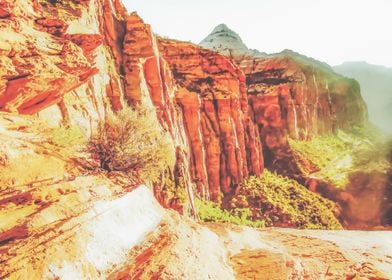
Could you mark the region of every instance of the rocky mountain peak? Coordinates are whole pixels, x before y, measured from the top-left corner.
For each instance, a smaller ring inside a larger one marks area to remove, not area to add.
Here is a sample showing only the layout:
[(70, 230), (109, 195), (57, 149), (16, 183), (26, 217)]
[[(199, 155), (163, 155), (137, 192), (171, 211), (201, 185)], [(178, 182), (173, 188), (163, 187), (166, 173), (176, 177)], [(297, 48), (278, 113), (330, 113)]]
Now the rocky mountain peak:
[(222, 23), (215, 27), (211, 33), (210, 34), (211, 37), (213, 37), (212, 39), (219, 37), (226, 40), (230, 39), (231, 41), (235, 41), (241, 44), (242, 44), (243, 47), (247, 49), (246, 45), (243, 42), (240, 36), (236, 32), (229, 28), (226, 24)]
[(216, 50), (226, 55), (227, 55), (233, 52), (244, 53), (249, 51), (248, 47), (244, 44), (240, 36), (236, 32), (231, 29), (225, 24), (220, 24), (213, 29), (213, 30), (205, 39), (200, 42), (200, 45), (205, 48)]
[(235, 59), (245, 56), (253, 55), (263, 55), (258, 51), (249, 49), (245, 44), (241, 38), (238, 33), (229, 28), (226, 24), (222, 23), (215, 27), (211, 33), (203, 40), (201, 41), (199, 45), (205, 48), (217, 51), (223, 54), (231, 57)]

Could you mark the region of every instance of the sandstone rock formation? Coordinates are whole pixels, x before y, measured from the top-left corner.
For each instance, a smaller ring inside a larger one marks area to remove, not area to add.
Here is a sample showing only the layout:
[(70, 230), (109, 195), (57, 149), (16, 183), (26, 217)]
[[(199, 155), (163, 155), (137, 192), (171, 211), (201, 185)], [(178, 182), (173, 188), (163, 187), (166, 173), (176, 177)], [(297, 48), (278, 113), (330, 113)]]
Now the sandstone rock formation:
[(30, 114), (39, 113), (40, 117), (55, 126), (61, 123), (70, 124), (76, 124), (88, 132), (104, 119), (105, 113), (109, 110), (117, 110), (122, 108), (123, 103), (123, 88), (120, 76), (120, 68), (122, 61), (122, 39), (124, 35), (124, 19), (126, 12), (119, 1), (97, 0), (98, 1), (59, 2), (17, 1), (9, 2), (4, 6), (11, 15), (1, 19), (0, 33), (2, 38), (0, 56), (2, 61), (0, 85), (0, 110)]
[[(218, 200), (222, 195), (231, 193), (240, 182), (251, 174), (259, 175), (263, 168), (260, 139), (248, 112), (247, 96), (244, 75), (233, 63), (226, 58), (214, 52), (204, 50), (192, 44), (161, 39), (157, 41), (150, 28), (136, 14), (132, 14), (127, 21), (127, 28), (124, 44), (124, 68), (126, 80), (126, 98), (130, 105), (134, 106), (140, 104), (148, 105), (152, 103), (157, 110), (158, 118), (164, 127), (170, 131), (175, 141), (182, 150), (189, 146), (189, 152), (182, 154), (178, 161), (184, 162), (189, 161), (189, 169), (192, 181), (196, 183), (198, 191), (202, 197)], [(190, 160), (186, 157), (190, 152)]]
[(239, 183), (250, 174), (259, 175), (263, 169), (263, 161), (259, 134), (249, 114), (245, 81), (242, 71), (226, 58), (213, 52), (202, 49), (192, 44), (160, 39), (159, 44), (162, 55), (169, 64), (173, 72), (173, 76), (179, 88), (176, 94), (176, 99), (184, 113), (184, 120), (192, 152), (193, 175), (202, 191), (201, 185), (207, 185), (211, 199), (218, 200), (221, 190), (224, 195), (230, 194)]
[[(226, 57), (191, 44), (155, 38), (150, 28), (135, 13), (128, 17), (124, 9), (118, 1), (95, 1), (72, 4), (60, 3), (55, 5), (48, 2), (42, 5), (35, 2), (23, 2), (26, 8), (23, 14), (16, 4), (6, 6), (11, 15), (4, 18), (3, 32), (14, 34), (4, 42), (2, 59), (4, 63), (0, 99), (0, 109), (28, 114), (38, 113), (41, 117), (56, 125), (60, 123), (77, 124), (89, 133), (103, 119), (108, 111), (119, 110), (126, 104), (133, 106), (142, 105), (156, 109), (159, 122), (170, 132), (178, 149), (179, 175), (189, 191), (193, 181), (202, 197), (218, 200), (223, 196), (233, 193), (240, 182), (251, 174), (258, 175), (262, 172), (264, 164), (261, 146), (268, 164), (287, 170), (287, 153), (286, 136), (305, 139), (321, 133), (330, 133), (337, 127), (346, 127), (363, 122), (365, 118), (362, 100), (354, 82), (332, 75), (327, 67), (288, 52), (274, 56), (268, 56), (247, 50), (237, 34), (228, 31), (226, 26), (220, 25), (210, 37), (222, 36), (230, 39), (221, 41), (219, 47), (229, 48), (225, 43), (232, 43), (239, 48), (234, 55), (241, 67), (237, 67)], [(21, 24), (18, 28), (13, 22), (21, 17)], [(45, 38), (38, 43), (34, 38), (39, 35)], [(212, 39), (208, 39), (209, 47), (214, 46)], [(30, 54), (23, 54), (28, 49)]]
[[(34, 10), (29, 13), (33, 6), (27, 6), (25, 1), (14, 1), (7, 6), (12, 15), (1, 20), (1, 35), (2, 39), (1, 54), (2, 65), (1, 69), (0, 106), (2, 110), (27, 114), (33, 114), (62, 100), (64, 94), (80, 86), (90, 77), (99, 71), (88, 61), (87, 57), (100, 43), (99, 41), (88, 48), (82, 49), (70, 39), (64, 36), (68, 25), (60, 19), (46, 18), (41, 10)], [(91, 35), (86, 35), (78, 40), (80, 46), (86, 41), (91, 41)], [(31, 9), (24, 12), (23, 8)]]

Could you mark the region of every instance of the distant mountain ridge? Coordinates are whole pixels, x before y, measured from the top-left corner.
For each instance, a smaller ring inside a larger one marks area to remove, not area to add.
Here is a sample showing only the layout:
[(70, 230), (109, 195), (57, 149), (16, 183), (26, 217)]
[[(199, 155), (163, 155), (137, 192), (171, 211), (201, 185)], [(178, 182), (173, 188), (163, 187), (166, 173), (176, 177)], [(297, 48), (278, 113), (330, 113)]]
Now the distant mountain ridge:
[(368, 106), (369, 116), (371, 121), (387, 133), (392, 134), (392, 77), (392, 68), (379, 65), (374, 65), (361, 61), (353, 61), (351, 62), (346, 62), (340, 65), (332, 67), (334, 70), (339, 73), (348, 77), (356, 79), (360, 83), (362, 95), (364, 98)]
[(290, 50), (284, 50), (280, 53), (268, 54), (255, 50), (249, 49), (237, 33), (224, 24), (220, 24), (203, 40), (199, 43), (202, 47), (217, 51), (233, 59), (242, 69), (246, 68), (250, 71), (250, 65), (253, 65), (252, 60), (263, 61), (267, 68), (274, 61), (279, 60), (281, 65), (285, 65), (287, 69), (295, 65), (299, 66), (304, 72), (322, 72), (327, 74), (327, 76), (334, 77), (342, 76), (353, 79), (359, 82), (361, 89), (361, 93), (367, 105), (369, 114), (370, 121), (387, 133), (392, 135), (392, 127), (391, 123), (392, 117), (392, 68), (379, 65), (373, 65), (366, 62), (346, 62), (341, 65), (333, 67), (325, 63)]
[(240, 65), (245, 61), (251, 59), (263, 60), (264, 59), (268, 60), (276, 58), (285, 58), (294, 60), (303, 67), (314, 67), (321, 71), (330, 72), (334, 72), (331, 66), (326, 63), (288, 49), (282, 50), (281, 52), (268, 54), (255, 49), (249, 49), (243, 41), (238, 33), (229, 28), (226, 24), (220, 24), (214, 28), (212, 32), (198, 44), (204, 48), (214, 50), (222, 54), (230, 57)]
[(349, 130), (357, 126), (365, 126), (368, 122), (366, 105), (360, 93), (360, 87), (358, 82), (337, 73), (328, 64), (290, 50), (284, 50), (280, 53), (268, 54), (248, 49), (238, 34), (223, 24), (215, 28), (200, 44), (204, 48), (211, 49), (229, 57), (238, 65), (245, 75), (248, 99), (261, 135), (266, 166), (281, 173), (296, 167), (287, 167), (287, 162), (292, 162), (286, 156), (291, 153), (286, 139), (309, 140), (316, 136), (336, 133), (339, 130)]

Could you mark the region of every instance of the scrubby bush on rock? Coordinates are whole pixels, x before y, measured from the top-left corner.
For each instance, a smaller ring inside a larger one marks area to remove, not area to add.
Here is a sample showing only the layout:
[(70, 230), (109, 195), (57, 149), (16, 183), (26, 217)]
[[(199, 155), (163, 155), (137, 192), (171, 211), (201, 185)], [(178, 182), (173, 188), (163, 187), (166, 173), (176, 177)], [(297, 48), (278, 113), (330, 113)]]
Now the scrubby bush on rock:
[(168, 168), (173, 168), (175, 161), (175, 149), (169, 134), (163, 130), (158, 122), (154, 111), (143, 108), (134, 109), (126, 108), (114, 114), (109, 114), (105, 121), (91, 138), (88, 144), (88, 149), (92, 154), (94, 158), (98, 160), (101, 168), (108, 171), (113, 171), (122, 172), (128, 174), (137, 172), (144, 181), (151, 182), (158, 180), (160, 174)]

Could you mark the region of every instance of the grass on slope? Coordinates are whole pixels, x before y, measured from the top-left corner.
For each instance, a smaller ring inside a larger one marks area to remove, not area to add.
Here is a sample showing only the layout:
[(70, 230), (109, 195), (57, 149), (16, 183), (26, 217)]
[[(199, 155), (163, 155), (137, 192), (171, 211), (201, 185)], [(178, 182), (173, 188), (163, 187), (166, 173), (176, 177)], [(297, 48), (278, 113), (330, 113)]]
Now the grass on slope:
[(195, 202), (199, 217), (201, 221), (208, 222), (227, 223), (232, 224), (250, 226), (252, 227), (261, 228), (265, 226), (265, 221), (261, 220), (255, 221), (252, 220), (252, 213), (249, 209), (245, 208), (239, 209), (235, 209), (234, 211), (230, 211), (220, 208), (219, 205), (213, 202), (196, 199)]
[(264, 220), (267, 226), (282, 226), (311, 229), (340, 229), (341, 225), (335, 217), (333, 213), (335, 207), (334, 203), (312, 192), (294, 180), (278, 175), (267, 170), (265, 170), (261, 177), (252, 177), (244, 182), (240, 191), (231, 201), (231, 207), (240, 208), (245, 207), (251, 209), (254, 220)]
[(290, 227), (312, 229), (341, 229), (342, 227), (332, 212), (335, 207), (334, 203), (316, 194), (311, 192), (295, 181), (265, 170), (261, 177), (252, 177), (243, 183), (238, 194), (233, 197), (230, 202), (230, 210), (223, 210), (216, 204), (199, 200), (195, 201), (198, 210), (200, 219), (209, 222), (217, 222), (251, 226), (253, 227), (276, 226)]

